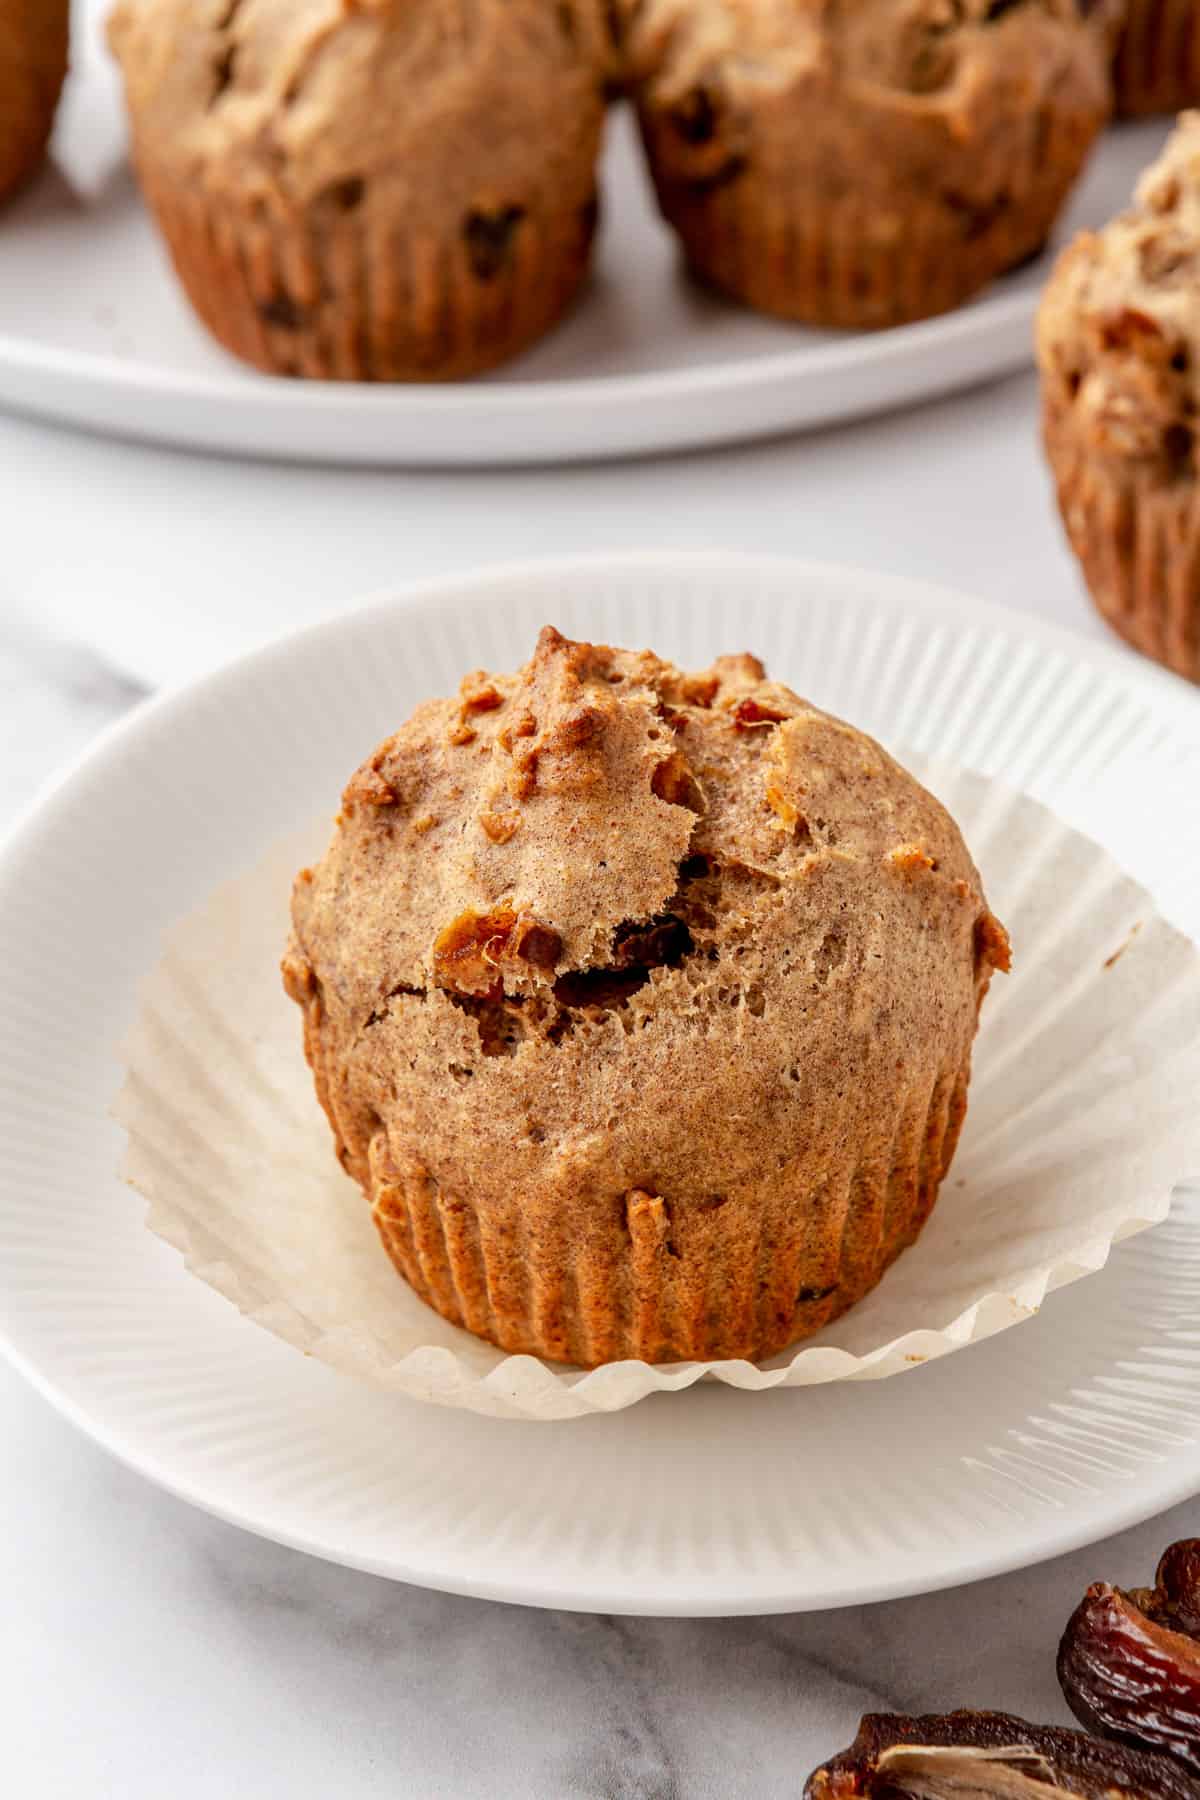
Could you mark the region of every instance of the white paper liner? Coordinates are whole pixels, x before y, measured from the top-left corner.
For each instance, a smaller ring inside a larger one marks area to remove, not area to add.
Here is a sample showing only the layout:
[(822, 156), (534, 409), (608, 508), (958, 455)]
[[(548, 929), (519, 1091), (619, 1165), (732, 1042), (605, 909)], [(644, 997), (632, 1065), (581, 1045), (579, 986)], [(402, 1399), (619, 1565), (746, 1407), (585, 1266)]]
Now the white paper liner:
[(173, 931), (147, 985), (125, 1052), (126, 1078), (115, 1110), (129, 1137), (124, 1174), (147, 1199), (149, 1228), (181, 1251), (189, 1270), (269, 1331), (339, 1370), (418, 1399), (501, 1417), (560, 1419), (625, 1408), (652, 1392), (687, 1388), (707, 1374), (745, 1391), (894, 1375), (991, 1335), (1036, 1314), (1047, 1293), (1104, 1266), (1113, 1243), (1165, 1218), (1177, 1182), (1200, 1173), (1200, 955), (1103, 851), (1034, 801), (984, 777), (910, 754), (903, 759), (950, 807), (976, 857), (992, 907), (1011, 930), (1015, 970), (993, 981), (977, 1043), (967, 1128), (930, 1223), (872, 1294), (825, 1332), (759, 1366), (741, 1360), (652, 1367), (632, 1360), (585, 1372), (498, 1350), (440, 1319), (391, 1269), (360, 1191), (339, 1169), (301, 1050), (301, 1017), (282, 992), (278, 973), (293, 873), (321, 853), (330, 835), (327, 821), (290, 836)]

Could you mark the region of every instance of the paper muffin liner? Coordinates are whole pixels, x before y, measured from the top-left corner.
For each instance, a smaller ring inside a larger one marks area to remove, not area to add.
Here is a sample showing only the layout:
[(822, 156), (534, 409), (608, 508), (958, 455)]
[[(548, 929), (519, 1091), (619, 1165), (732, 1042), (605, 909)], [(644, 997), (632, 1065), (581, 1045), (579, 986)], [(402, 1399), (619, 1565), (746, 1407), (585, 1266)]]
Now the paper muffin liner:
[(643, 112), (643, 133), (662, 213), (679, 235), (690, 267), (704, 282), (761, 311), (813, 325), (865, 330), (890, 327), (941, 314), (960, 306), (998, 276), (1042, 249), (1106, 119), (1101, 109), (1090, 119), (1048, 106), (1043, 108), (1028, 137), (1039, 153), (1010, 168), (1004, 206), (992, 210), (919, 194), (898, 195), (890, 234), (882, 239), (879, 206), (850, 192), (832, 199), (787, 178), (760, 179), (737, 159), (708, 184), (679, 169), (670, 127)]
[(3, 52), (0, 56), (0, 199), (17, 189), (31, 176), (44, 158), (68, 64), (69, 0), (21, 0), (19, 5), (0, 8)]
[(144, 196), (151, 207), (192, 306), (213, 335), (235, 355), (270, 373), (329, 380), (398, 382), (460, 379), (492, 368), (540, 339), (565, 313), (587, 273), (597, 217), (595, 196), (548, 219), (533, 210), (468, 220), (461, 237), (404, 232), (402, 223), (374, 218), (361, 181), (338, 182), (308, 208), (278, 218), (264, 206), (243, 205), (236, 196), (180, 186), (158, 171), (149, 152), (136, 158)]
[(1128, 117), (1170, 112), (1200, 104), (1200, 17), (1194, 0), (1127, 0), (1126, 20), (1114, 66), (1115, 101), (1118, 113)]
[(1189, 680), (1200, 681), (1200, 491), (1193, 479), (1159, 483), (1119, 481), (1104, 462), (1078, 443), (1060, 404), (1048, 399), (1043, 412), (1043, 435), (1064, 525), (1096, 607), (1108, 623), (1133, 647)]
[[(967, 1106), (968, 1064), (911, 1087), (897, 1098), (894, 1112), (876, 1121), (874, 1136), (856, 1161), (826, 1178), (804, 1207), (780, 1193), (771, 1212), (761, 1211), (755, 1232), (731, 1234), (711, 1212), (683, 1219), (658, 1195), (636, 1191), (625, 1196), (625, 1241), (619, 1254), (598, 1254), (596, 1244), (528, 1230), (522, 1195), (484, 1212), (445, 1191), (419, 1166), (397, 1167), (379, 1137), (372, 1146), (373, 1215), (385, 1248), (408, 1284), (445, 1317), (513, 1351), (551, 1353), (588, 1368), (625, 1359), (654, 1361), (719, 1358), (751, 1340), (777, 1350), (833, 1321), (873, 1288), (898, 1255), (915, 1240), (934, 1206), (941, 1178), (951, 1161)], [(809, 1240), (813, 1209), (838, 1228), (815, 1246)]]
[(413, 1397), (502, 1417), (558, 1419), (623, 1408), (654, 1392), (686, 1388), (708, 1374), (745, 1391), (895, 1375), (1029, 1318), (1053, 1289), (1103, 1266), (1114, 1242), (1166, 1217), (1174, 1184), (1200, 1170), (1200, 954), (1156, 913), (1151, 898), (1098, 848), (1033, 801), (989, 779), (908, 756), (904, 760), (951, 808), (981, 868), (990, 900), (1014, 938), (1014, 973), (995, 980), (983, 1013), (963, 1142), (929, 1224), (872, 1292), (833, 1326), (758, 1366), (749, 1362), (611, 1363), (587, 1373), (498, 1350), (441, 1319), (397, 1276), (380, 1248), (367, 1203), (337, 1163), (300, 1049), (299, 1019), (277, 976), (293, 872), (325, 847), (327, 821), (292, 835), (175, 930), (147, 983), (125, 1053), (126, 1077), (115, 1109), (129, 1136), (125, 1174), (147, 1199), (149, 1227), (181, 1251), (189, 1269), (260, 1325), (336, 1369)]

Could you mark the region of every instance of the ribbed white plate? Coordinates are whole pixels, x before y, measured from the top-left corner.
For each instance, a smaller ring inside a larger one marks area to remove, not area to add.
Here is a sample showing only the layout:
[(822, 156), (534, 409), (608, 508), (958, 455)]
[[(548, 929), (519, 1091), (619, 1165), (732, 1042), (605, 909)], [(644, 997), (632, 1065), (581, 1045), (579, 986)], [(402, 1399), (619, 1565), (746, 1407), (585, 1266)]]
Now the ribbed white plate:
[[(0, 218), (0, 404), (108, 433), (234, 453), (342, 463), (483, 464), (610, 457), (733, 441), (844, 419), (946, 392), (1018, 368), (1030, 359), (1033, 314), (1051, 253), (999, 281), (975, 303), (948, 317), (877, 335), (832, 334), (791, 328), (706, 297), (679, 276), (674, 240), (656, 219), (629, 117), (614, 113), (604, 171), (605, 219), (594, 278), (573, 317), (532, 352), (486, 380), (449, 387), (370, 388), (272, 379), (243, 368), (213, 345), (189, 312), (128, 171), (119, 88), (100, 30), (112, 0), (75, 0), (74, 65), (56, 135), (54, 166)], [(1127, 202), (1134, 179), (1162, 141), (1164, 125), (1124, 127), (1106, 137), (1054, 240), (1100, 223)]]
[(143, 1227), (141, 1203), (114, 1178), (122, 1142), (107, 1112), (120, 1076), (114, 1052), (165, 927), (336, 794), (344, 774), (426, 691), (448, 691), (465, 667), (515, 665), (548, 616), (572, 633), (655, 647), (693, 665), (728, 647), (755, 647), (785, 681), (883, 737), (1003, 776), (1103, 843), (1184, 930), (1200, 936), (1200, 704), (1189, 690), (1126, 657), (935, 590), (874, 576), (771, 561), (674, 555), (534, 566), (461, 580), (383, 603), (262, 652), (135, 715), (38, 806), (0, 854), (0, 937), (7, 954), (0, 1050), (0, 1335), (14, 1360), (83, 1429), (152, 1478), (230, 1520), (330, 1558), (421, 1583), (531, 1603), (629, 1612), (718, 1613), (821, 1607), (927, 1589), (1033, 1561), (1114, 1530), (1200, 1488), (1200, 1193), (1179, 1190), (1169, 1221), (1118, 1249), (1106, 1270), (1050, 1299), (1037, 1320), (897, 1381), (753, 1396), (714, 1388), (652, 1398), (625, 1413), (557, 1425), (492, 1420), (418, 1405), (347, 1381), (243, 1320)]

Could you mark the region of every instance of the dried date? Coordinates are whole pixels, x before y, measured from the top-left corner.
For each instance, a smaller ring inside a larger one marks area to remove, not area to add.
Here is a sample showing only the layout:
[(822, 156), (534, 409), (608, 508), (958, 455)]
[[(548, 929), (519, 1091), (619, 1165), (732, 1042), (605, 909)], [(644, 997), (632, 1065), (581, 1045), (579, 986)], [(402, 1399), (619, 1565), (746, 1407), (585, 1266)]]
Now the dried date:
[(1105, 1583), (1094, 1583), (1070, 1620), (1058, 1651), (1058, 1676), (1065, 1696), (1076, 1717), (1090, 1730), (1121, 1743), (1168, 1751), (1200, 1776), (1200, 1538), (1172, 1544), (1160, 1560), (1153, 1589), (1122, 1590)]
[(993, 1800), (1065, 1800), (1200, 1800), (1200, 1784), (1171, 1758), (1096, 1739), (1076, 1731), (1034, 1725), (1002, 1713), (962, 1711), (912, 1719), (896, 1715), (865, 1715), (853, 1745), (813, 1773), (805, 1787), (805, 1800)]

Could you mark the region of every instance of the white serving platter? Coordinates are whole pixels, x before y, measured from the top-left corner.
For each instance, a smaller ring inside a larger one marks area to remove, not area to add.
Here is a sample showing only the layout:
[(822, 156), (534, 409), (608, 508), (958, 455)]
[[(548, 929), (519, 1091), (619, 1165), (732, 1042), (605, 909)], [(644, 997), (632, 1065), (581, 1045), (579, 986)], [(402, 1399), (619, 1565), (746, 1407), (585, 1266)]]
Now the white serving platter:
[(129, 171), (119, 84), (101, 35), (109, 0), (76, 0), (74, 63), (56, 133), (53, 160), (31, 189), (0, 213), (0, 406), (111, 434), (225, 453), (347, 464), (466, 465), (576, 461), (696, 448), (846, 420), (952, 391), (1027, 364), (1037, 298), (1057, 246), (1080, 227), (1097, 225), (1127, 202), (1135, 177), (1162, 142), (1162, 122), (1122, 127), (1106, 135), (1047, 252), (953, 315), (880, 334), (819, 333), (758, 317), (701, 292), (680, 273), (674, 241), (655, 215), (631, 120), (623, 109), (612, 115), (604, 173), (605, 219), (593, 279), (572, 318), (531, 352), (484, 380), (450, 386), (374, 387), (273, 379), (241, 366), (207, 338), (182, 296)]

